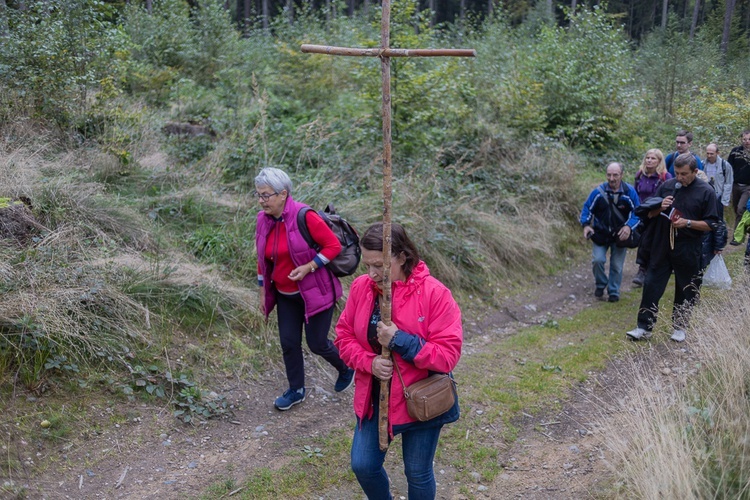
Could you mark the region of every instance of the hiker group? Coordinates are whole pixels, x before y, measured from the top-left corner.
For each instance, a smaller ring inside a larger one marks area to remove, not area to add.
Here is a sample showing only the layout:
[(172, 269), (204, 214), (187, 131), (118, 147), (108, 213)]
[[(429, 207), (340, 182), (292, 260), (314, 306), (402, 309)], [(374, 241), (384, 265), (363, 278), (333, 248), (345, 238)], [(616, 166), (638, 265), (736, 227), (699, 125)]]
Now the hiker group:
[[(461, 312), (449, 289), (433, 276), (403, 227), (393, 222), (390, 233), (391, 255), (384, 258), (384, 224), (374, 223), (360, 236), (332, 210), (318, 213), (292, 197), (293, 184), (284, 170), (264, 168), (255, 179), (254, 201), (259, 204), (255, 240), (258, 262), (259, 305), (266, 318), (275, 308), (288, 387), (274, 401), (275, 408), (284, 412), (307, 399), (302, 341), (303, 329), (308, 347), (337, 371), (333, 391), (342, 392), (354, 385), (354, 410), (351, 467), (367, 498), (391, 498), (388, 476), (383, 466), (387, 445), (396, 435), (400, 435), (409, 498), (435, 498), (436, 488), (433, 461), (442, 427), (459, 419), (460, 410), (453, 383), (448, 380), (460, 357), (463, 337)], [(689, 310), (697, 299), (705, 268), (728, 244), (723, 211), (731, 203), (740, 224), (734, 232), (735, 241), (742, 241), (741, 227), (750, 227), (750, 215), (743, 219), (750, 194), (750, 129), (742, 134), (743, 143), (723, 159), (716, 144), (707, 145), (705, 161), (690, 151), (692, 134), (681, 130), (676, 137), (676, 151), (665, 157), (659, 149), (648, 149), (632, 185), (623, 180), (624, 166), (614, 161), (606, 167), (607, 180), (592, 190), (584, 204), (580, 219), (584, 237), (591, 239), (596, 298), (619, 302), (626, 248), (637, 248), (639, 271), (634, 281), (643, 287), (637, 327), (626, 335), (635, 340), (650, 338), (659, 304), (672, 272), (676, 276), (672, 340), (684, 342)], [(428, 418), (415, 417), (409, 393), (413, 386), (437, 375), (453, 390), (439, 403), (430, 396), (420, 400), (424, 406), (431, 401), (442, 409)], [(335, 342), (328, 338), (336, 303), (343, 293), (339, 277), (355, 273), (361, 257), (366, 273), (354, 279), (337, 325)]]
[[(441, 401), (440, 410), (414, 416), (406, 391), (434, 373), (450, 374), (460, 359), (463, 333), (460, 310), (449, 289), (433, 277), (404, 228), (395, 222), (390, 226), (391, 258), (383, 259), (384, 229), (382, 222), (373, 224), (359, 237), (344, 219), (334, 217), (334, 211), (317, 212), (292, 197), (292, 183), (285, 171), (269, 167), (263, 169), (255, 179), (254, 199), (259, 205), (255, 238), (258, 261), (259, 302), (261, 311), (267, 318), (275, 308), (288, 387), (273, 403), (278, 411), (287, 411), (307, 398), (302, 340), (303, 327), (310, 352), (320, 356), (337, 371), (334, 392), (342, 392), (354, 384), (354, 431), (351, 450), (351, 467), (367, 498), (391, 499), (389, 478), (383, 465), (386, 454), (382, 439), (389, 443), (395, 435), (402, 435), (402, 451), (409, 499), (435, 499), (436, 487), (433, 462), (442, 426), (457, 421), (460, 411), (455, 390)], [(338, 277), (353, 274), (359, 266), (360, 258), (367, 272), (352, 281), (344, 309), (336, 325), (336, 342), (328, 338), (336, 302), (343, 294)], [(386, 294), (393, 305), (389, 325), (380, 317)], [(389, 272), (391, 291), (383, 291), (385, 269)], [(392, 356), (383, 357), (386, 347)]]
[[(633, 280), (634, 285), (642, 287), (642, 295), (637, 317), (637, 327), (626, 334), (632, 340), (649, 339), (656, 321), (659, 302), (673, 273), (675, 277), (675, 293), (672, 320), (673, 332), (670, 338), (678, 343), (685, 340), (690, 310), (698, 299), (704, 273), (715, 257), (722, 253), (727, 243), (727, 228), (724, 219), (724, 208), (731, 205), (736, 221), (731, 245), (741, 245), (746, 231), (750, 231), (750, 129), (742, 132), (742, 144), (732, 149), (726, 159), (721, 156), (716, 143), (706, 145), (704, 161), (692, 150), (693, 134), (683, 130), (677, 132), (674, 151), (665, 157), (660, 149), (648, 149), (631, 185), (623, 180), (624, 169), (621, 163), (613, 162), (606, 166), (607, 180), (591, 191), (584, 204), (580, 217), (584, 237), (592, 241), (592, 265), (595, 284), (594, 296), (613, 303), (619, 301), (623, 269), (627, 248), (637, 248), (638, 272)], [(745, 267), (750, 266), (750, 239), (745, 254)], [(607, 273), (606, 264), (609, 252), (609, 269)]]

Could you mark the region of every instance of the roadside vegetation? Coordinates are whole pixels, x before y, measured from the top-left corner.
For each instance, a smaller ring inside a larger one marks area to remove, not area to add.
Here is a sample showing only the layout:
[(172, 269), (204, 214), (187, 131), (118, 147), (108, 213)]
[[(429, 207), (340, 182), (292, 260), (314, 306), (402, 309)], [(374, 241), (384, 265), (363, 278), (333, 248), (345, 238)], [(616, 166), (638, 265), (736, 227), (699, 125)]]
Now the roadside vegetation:
[(644, 498), (659, 496), (674, 498), (743, 498), (749, 495), (750, 474), (747, 463), (750, 416), (748, 405), (748, 339), (747, 335), (748, 311), (746, 307), (750, 287), (746, 276), (740, 271), (741, 259), (732, 259), (739, 278), (731, 291), (711, 291), (703, 294), (702, 303), (693, 318), (691, 335), (696, 343), (691, 348), (695, 357), (686, 359), (691, 375), (683, 386), (674, 387), (664, 384), (664, 374), (655, 369), (657, 354), (646, 349), (642, 358), (632, 361), (621, 374), (632, 387), (628, 398), (610, 408), (602, 422), (609, 436), (608, 447), (619, 460), (615, 469), (618, 480), (617, 487), (623, 497), (634, 495)]
[[(273, 325), (259, 316), (253, 284), (255, 273), (253, 176), (264, 166), (278, 166), (295, 180), (295, 196), (316, 208), (331, 203), (359, 229), (378, 219), (380, 212), (380, 67), (376, 60), (301, 54), (301, 43), (372, 47), (378, 45), (378, 14), (324, 17), (311, 8), (298, 10), (293, 24), (284, 16), (240, 33), (218, 1), (155, 0), (151, 14), (135, 3), (121, 6), (88, 0), (59, 0), (0, 10), (0, 184), (0, 210), (0, 399), (4, 407), (0, 429), (14, 432), (5, 447), (26, 436), (70, 440), (72, 422), (86, 422), (85, 406), (65, 406), (63, 398), (114, 402), (160, 401), (185, 423), (226, 416), (231, 409), (211, 385), (216, 376), (258, 377), (280, 362)], [(478, 59), (393, 60), (394, 214), (409, 230), (434, 274), (453, 289), (468, 310), (493, 307), (495, 294), (524, 287), (525, 280), (557, 271), (585, 251), (576, 222), (581, 202), (609, 159), (624, 162), (630, 180), (646, 148), (669, 148), (678, 127), (696, 133), (695, 149), (714, 141), (726, 152), (750, 121), (747, 91), (750, 79), (746, 37), (733, 37), (727, 57), (720, 55), (720, 25), (707, 23), (689, 43), (687, 29), (676, 16), (635, 45), (603, 9), (582, 9), (563, 26), (536, 16), (512, 25), (501, 12), (482, 20), (433, 26), (414, 0), (393, 4), (392, 47), (473, 47)], [(491, 400), (479, 422), (472, 413), (446, 432), (444, 459), (491, 479), (500, 472), (495, 444), (513, 441), (520, 412), (542, 411), (613, 356), (637, 350), (609, 334), (628, 328), (635, 297), (614, 306), (623, 319), (592, 310), (570, 319), (546, 323), (488, 346), (469, 363), (462, 363), (462, 397), (471, 409)], [(268, 491), (268, 497), (295, 496), (294, 488), (320, 489), (350, 476), (290, 475), (289, 490), (280, 491), (279, 471), (255, 471), (247, 491)], [(334, 434), (321, 443), (302, 442), (294, 471), (313, 470), (328, 460), (347, 461), (348, 436)], [(739, 482), (750, 468), (726, 469), (722, 457), (700, 473)], [(41, 432), (33, 408), (18, 395), (48, 400), (51, 416)], [(1, 475), (12, 478), (28, 470), (19, 457), (4, 452)], [(465, 438), (499, 428), (495, 443)], [(493, 378), (481, 375), (487, 362), (503, 367)], [(239, 486), (230, 479), (213, 487), (227, 493)], [(735, 453), (710, 443), (708, 455)], [(689, 435), (692, 444), (706, 436), (697, 432)]]

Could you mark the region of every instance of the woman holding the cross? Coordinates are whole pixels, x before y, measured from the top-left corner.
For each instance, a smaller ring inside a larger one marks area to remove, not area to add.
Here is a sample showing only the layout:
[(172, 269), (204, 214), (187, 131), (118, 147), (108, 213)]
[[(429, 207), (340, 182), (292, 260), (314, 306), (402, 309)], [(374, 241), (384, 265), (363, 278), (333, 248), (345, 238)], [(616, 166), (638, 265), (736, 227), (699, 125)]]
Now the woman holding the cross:
[[(391, 499), (388, 476), (383, 466), (386, 453), (379, 447), (378, 424), (380, 381), (391, 379), (389, 403), (389, 436), (401, 434), (404, 465), (410, 500), (434, 499), (436, 495), (433, 461), (441, 429), (444, 424), (456, 421), (459, 416), (458, 402), (446, 413), (426, 422), (416, 421), (409, 416), (400, 377), (392, 377), (395, 363), (406, 386), (425, 378), (432, 372), (448, 373), (454, 369), (460, 358), (462, 343), (461, 312), (450, 291), (430, 274), (426, 264), (420, 260), (416, 247), (399, 224), (391, 224), (391, 262), (383, 263), (383, 224), (378, 222), (366, 230), (360, 241), (363, 262), (368, 274), (355, 278), (345, 308), (336, 327), (337, 335), (335, 342), (344, 361), (355, 370), (354, 408), (357, 419), (351, 453), (351, 467), (369, 500)], [(392, 285), (392, 325), (386, 325), (380, 318), (383, 271), (385, 264), (390, 266)], [(382, 346), (390, 348), (393, 359), (383, 358), (380, 354)]]

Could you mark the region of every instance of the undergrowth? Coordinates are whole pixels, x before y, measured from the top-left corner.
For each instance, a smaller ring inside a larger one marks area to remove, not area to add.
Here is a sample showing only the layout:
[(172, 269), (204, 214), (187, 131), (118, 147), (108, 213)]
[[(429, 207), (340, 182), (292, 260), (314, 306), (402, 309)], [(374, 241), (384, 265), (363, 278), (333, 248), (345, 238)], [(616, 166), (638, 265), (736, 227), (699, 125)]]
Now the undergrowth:
[[(747, 338), (748, 309), (737, 304), (746, 304), (750, 297), (750, 283), (742, 269), (741, 255), (727, 260), (734, 279), (732, 290), (707, 290), (693, 316), (689, 330), (690, 372), (682, 385), (672, 386), (663, 384), (664, 374), (653, 367), (663, 364), (654, 353), (649, 353), (627, 365), (622, 376), (628, 378), (630, 389), (627, 407), (616, 407), (616, 411), (609, 410), (603, 425), (612, 439), (606, 443), (616, 459), (613, 468), (619, 480), (621, 496), (692, 498), (746, 498), (750, 492), (750, 464), (747, 459), (750, 424), (748, 400), (748, 352), (750, 348)], [(667, 363), (686, 364), (678, 354), (678, 360), (667, 359)], [(656, 466), (662, 473), (653, 475)]]

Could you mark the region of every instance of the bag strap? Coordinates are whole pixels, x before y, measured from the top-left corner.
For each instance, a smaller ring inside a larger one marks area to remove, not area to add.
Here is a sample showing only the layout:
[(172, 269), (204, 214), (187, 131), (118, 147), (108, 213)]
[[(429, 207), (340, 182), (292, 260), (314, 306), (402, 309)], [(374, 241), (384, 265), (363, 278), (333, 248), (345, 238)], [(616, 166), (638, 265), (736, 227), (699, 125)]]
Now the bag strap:
[(613, 202), (613, 200), (607, 196), (606, 192), (602, 189), (601, 184), (598, 188), (603, 197), (607, 197), (609, 205), (611, 209), (622, 222), (623, 225), (627, 225), (627, 219), (624, 218), (623, 215)]
[(394, 366), (396, 367), (396, 371), (400, 380), (405, 399), (409, 399), (409, 394), (405, 385), (399, 369), (398, 364), (394, 358), (392, 358)]
[(314, 250), (318, 251), (319, 248), (313, 239), (309, 231), (306, 221), (306, 213), (312, 208), (308, 207), (303, 207), (298, 211), (297, 216), (297, 225), (300, 233), (303, 238), (308, 245)]
[[(407, 389), (408, 389), (405, 384), (399, 369), (398, 364), (394, 358), (393, 363), (396, 368), (396, 371), (402, 385), (402, 389), (404, 394), (404, 399), (409, 399), (410, 396)], [(450, 377), (451, 381), (454, 385), (454, 387), (458, 385), (453, 377), (451, 372), (444, 374)], [(442, 372), (432, 372), (433, 374)]]

